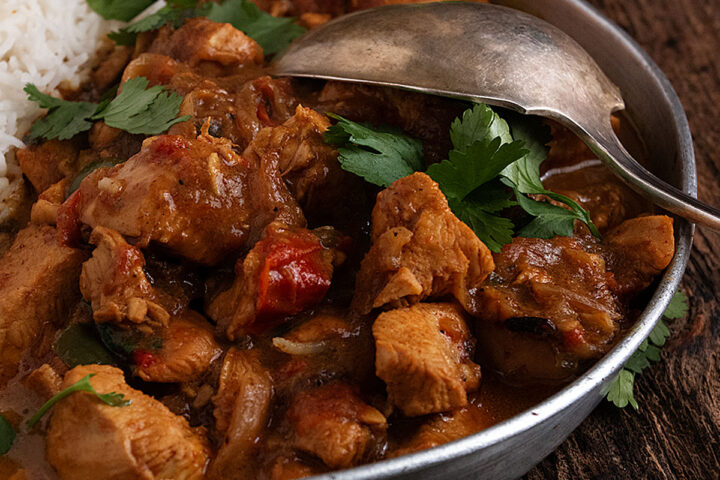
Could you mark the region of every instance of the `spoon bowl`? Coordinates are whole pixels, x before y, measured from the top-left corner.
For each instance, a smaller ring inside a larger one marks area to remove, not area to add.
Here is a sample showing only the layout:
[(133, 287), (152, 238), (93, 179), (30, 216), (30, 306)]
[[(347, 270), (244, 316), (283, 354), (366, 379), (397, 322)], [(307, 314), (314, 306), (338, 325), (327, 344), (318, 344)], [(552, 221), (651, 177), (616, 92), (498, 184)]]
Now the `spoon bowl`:
[(589, 54), (572, 38), (556, 27), (532, 15), (502, 6), (470, 2), (454, 2), (388, 6), (359, 12), (339, 18), (300, 37), (271, 64), (274, 75), (327, 79), (387, 86), (495, 105), (556, 120), (577, 134), (610, 169), (635, 190), (656, 204), (686, 219), (720, 230), (720, 211), (701, 202), (656, 177), (632, 158), (615, 135), (610, 122), (610, 114), (625, 107), (620, 91), (607, 77)]

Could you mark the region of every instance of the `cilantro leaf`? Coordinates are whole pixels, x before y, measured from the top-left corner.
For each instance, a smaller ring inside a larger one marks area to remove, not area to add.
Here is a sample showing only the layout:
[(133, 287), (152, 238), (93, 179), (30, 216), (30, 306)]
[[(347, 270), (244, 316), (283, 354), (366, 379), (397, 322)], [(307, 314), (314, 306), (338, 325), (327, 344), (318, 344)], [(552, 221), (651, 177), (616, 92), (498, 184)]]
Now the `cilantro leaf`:
[(663, 315), (665, 317), (669, 319), (676, 319), (684, 317), (688, 311), (687, 297), (682, 291), (678, 290), (672, 298), (670, 302)]
[(272, 55), (284, 49), (296, 38), (304, 33), (306, 29), (299, 25), (295, 24), (293, 18), (283, 18), (275, 17), (263, 11), (252, 2), (248, 0), (225, 0), (222, 4), (210, 3), (205, 15), (211, 20), (218, 22), (224, 22), (232, 24), (237, 29), (242, 31), (260, 45), (266, 55)]
[[(540, 175), (540, 165), (546, 159), (548, 149), (545, 144), (551, 139), (549, 130), (539, 119), (521, 115), (510, 115), (512, 136), (516, 139), (522, 140), (527, 150), (527, 154), (522, 158), (506, 167), (500, 174), (505, 178), (505, 183), (515, 189), (521, 207), (529, 214), (537, 217), (521, 231), (519, 235), (543, 238), (550, 238), (554, 236), (572, 236), (574, 220), (579, 220), (587, 225), (593, 235), (599, 238), (600, 234), (592, 221), (588, 212), (573, 200), (566, 196), (545, 189), (542, 183)], [(567, 205), (570, 210), (526, 197), (521, 200), (521, 194), (538, 194), (543, 195), (557, 202)], [(558, 211), (564, 209), (566, 213)]]
[(34, 84), (27, 83), (24, 90), (28, 95), (28, 99), (36, 103), (42, 108), (49, 108), (48, 114), (44, 117), (37, 120), (30, 129), (29, 138), (33, 140), (41, 137), (47, 139), (57, 138), (61, 140), (71, 139), (75, 134), (91, 129), (92, 123), (86, 119), (95, 112), (97, 105), (87, 102), (70, 102), (41, 93)]
[[(502, 249), (502, 246), (512, 242), (513, 230), (514, 226), (511, 220), (491, 213), (487, 207), (480, 202), (474, 202), (471, 200), (459, 201), (455, 199), (449, 199), (449, 205), (454, 214), (474, 231), (476, 235), (491, 251), (498, 252)], [(506, 206), (510, 206), (514, 203), (508, 200)]]
[(127, 31), (127, 28), (121, 28), (119, 30), (107, 33), (107, 37), (118, 45), (123, 46), (131, 46), (135, 44), (137, 39), (137, 34)]
[(112, 20), (129, 21), (155, 2), (155, 0), (86, 0), (91, 9), (107, 20)]
[(43, 94), (32, 84), (27, 84), (25, 90), (30, 100), (36, 102), (40, 107), (49, 109), (48, 114), (34, 123), (30, 130), (30, 139), (42, 138), (49, 139), (57, 138), (61, 140), (68, 139), (79, 133), (89, 130), (92, 126), (92, 120), (104, 119), (109, 126), (125, 130), (131, 133), (151, 135), (162, 133), (176, 123), (188, 120), (189, 116), (177, 117), (183, 97), (174, 92), (166, 92), (162, 86), (147, 88), (148, 80), (144, 77), (135, 77), (122, 84), (120, 94), (109, 102), (105, 100), (100, 105), (87, 102), (74, 102), (64, 100)]
[(490, 140), (484, 139), (472, 143), (461, 150), (457, 148), (449, 152), (448, 159), (429, 166), (426, 173), (436, 181), (447, 196), (461, 200), (478, 188), (496, 177), (505, 167), (523, 157), (525, 153), (522, 142), (502, 143), (500, 136)]
[(450, 136), (454, 148), (448, 153), (448, 159), (428, 167), (427, 174), (436, 181), (448, 200), (450, 208), (460, 220), (467, 224), (490, 250), (497, 252), (506, 244), (512, 241), (514, 225), (512, 220), (493, 214), (516, 204), (510, 200), (509, 190), (497, 181), (498, 174), (509, 165), (519, 160), (527, 153), (521, 141), (513, 141), (507, 124), (488, 105), (476, 104), (451, 123)]
[(350, 121), (338, 115), (329, 114), (330, 117), (339, 121), (325, 132), (324, 137), (326, 142), (332, 145), (338, 146), (339, 155), (338, 159), (343, 169), (362, 177), (367, 181), (376, 185), (387, 187), (396, 180), (404, 177), (422, 169), (423, 165), (422, 143), (417, 140), (390, 129), (380, 129)]
[(670, 331), (661, 318), (657, 323), (649, 335), (649, 340), (655, 345), (659, 347), (664, 346), (665, 342), (670, 335)]
[(105, 394), (98, 393), (91, 385), (90, 380), (96, 374), (87, 374), (82, 379), (58, 393), (51, 398), (44, 404), (40, 408), (27, 423), (27, 427), (31, 428), (58, 402), (75, 392), (87, 392), (95, 395), (98, 399), (111, 406), (118, 407), (123, 407), (128, 406), (133, 402), (130, 400), (125, 400), (124, 395), (113, 392)]
[(660, 348), (657, 347), (652, 345), (648, 345), (647, 349), (645, 351), (645, 355), (649, 361), (650, 360), (656, 362), (660, 360)]
[(79, 323), (73, 323), (59, 334), (52, 347), (55, 354), (70, 368), (80, 365), (97, 364), (103, 364), (112, 365), (116, 364), (116, 360), (113, 356), (102, 344), (95, 328), (89, 324)]
[(530, 198), (516, 191), (516, 197), (519, 205), (534, 218), (517, 233), (521, 236), (531, 238), (552, 238), (556, 236), (565, 236), (570, 237), (573, 235), (574, 221), (577, 217), (574, 213), (564, 208), (542, 201), (538, 201)]
[(13, 443), (16, 437), (16, 432), (10, 423), (4, 416), (0, 414), (0, 455), (6, 454), (11, 448)]
[(193, 8), (197, 6), (198, 0), (169, 0), (167, 3), (177, 8)]
[(464, 151), (474, 143), (483, 140), (492, 140), (499, 137), (502, 143), (511, 143), (513, 140), (507, 122), (501, 118), (486, 104), (478, 103), (471, 108), (463, 112), (462, 118), (456, 118), (452, 123), (450, 129), (450, 136), (454, 149), (460, 151)]
[[(625, 364), (619, 374), (611, 383), (606, 398), (618, 407), (623, 408), (629, 404), (635, 409), (639, 408), (633, 393), (635, 375), (639, 374), (653, 362), (660, 362), (660, 349), (665, 343), (670, 334), (668, 327), (661, 318), (651, 332)], [(677, 291), (663, 314), (664, 319), (677, 319), (688, 313), (687, 296), (681, 291)]]
[(548, 150), (546, 145), (551, 138), (549, 129), (537, 118), (521, 115), (508, 115), (512, 122), (512, 137), (517, 140), (522, 140), (527, 151), (525, 156), (507, 167), (501, 172), (502, 176), (512, 182), (519, 192), (526, 194), (543, 194), (547, 192), (542, 184), (539, 172), (541, 163), (546, 159)]
[(484, 211), (492, 213), (499, 212), (510, 207), (517, 205), (517, 202), (512, 199), (513, 192), (504, 185), (498, 178), (493, 180), (482, 185), (482, 187), (475, 190), (463, 200), (472, 203), (477, 206), (481, 206)]
[(190, 116), (177, 117), (183, 97), (174, 92), (168, 92), (161, 86), (155, 86), (147, 88), (149, 83), (146, 77), (134, 77), (124, 83), (118, 96), (109, 103), (107, 107), (93, 115), (92, 119), (103, 119), (107, 125), (127, 131), (134, 134), (141, 134), (154, 135), (162, 133), (177, 123), (188, 120)]
[(625, 364), (623, 368), (631, 371), (635, 373), (641, 373), (643, 369), (650, 366), (650, 361), (648, 357), (644, 351), (638, 349), (628, 360)]
[(610, 388), (607, 394), (607, 399), (613, 403), (619, 408), (623, 408), (629, 404), (631, 405), (637, 410), (639, 407), (633, 393), (634, 379), (635, 374), (631, 370), (622, 369), (619, 373), (617, 377), (610, 386)]

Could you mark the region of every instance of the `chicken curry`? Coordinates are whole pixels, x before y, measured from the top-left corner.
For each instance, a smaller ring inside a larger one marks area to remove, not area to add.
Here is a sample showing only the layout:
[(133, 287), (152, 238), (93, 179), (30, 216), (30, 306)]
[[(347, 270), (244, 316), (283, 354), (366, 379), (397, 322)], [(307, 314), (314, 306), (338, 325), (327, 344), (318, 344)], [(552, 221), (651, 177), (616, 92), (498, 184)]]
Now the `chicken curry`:
[[(178, 114), (188, 116), (157, 136), (132, 133), (96, 120), (90, 131), (67, 139), (36, 140), (16, 154), (32, 193), (28, 192), (29, 218), (4, 234), (0, 260), (0, 413), (18, 432), (13, 448), (0, 459), (2, 478), (119, 479), (286, 479), (304, 477), (407, 454), (470, 435), (526, 409), (561, 388), (611, 348), (642, 307), (643, 294), (674, 255), (673, 219), (656, 213), (608, 172), (574, 135), (553, 123), (541, 174), (545, 189), (570, 198), (588, 212), (600, 236), (576, 219), (570, 236), (516, 236), (493, 252), (457, 214), (433, 176), (418, 170), (380, 188), (341, 167), (337, 147), (323, 137), (336, 116), (371, 125), (387, 124), (422, 143), (424, 167), (439, 163), (453, 146), (448, 127), (470, 107), (464, 102), (376, 87), (271, 77), (265, 72), (266, 58), (258, 43), (231, 25), (199, 17), (138, 35), (135, 45), (106, 51), (86, 86), (64, 95), (70, 100), (99, 102), (113, 84), (141, 76), (182, 96)], [(309, 29), (347, 11), (388, 2), (380, 1), (257, 1), (258, 6), (276, 15), (293, 15)], [(65, 395), (32, 429), (24, 423), (47, 399), (83, 381), (91, 387)], [(548, 196), (534, 195), (544, 206), (555, 201)], [(124, 399), (113, 404), (104, 394)], [(628, 126), (614, 119), (621, 132)]]

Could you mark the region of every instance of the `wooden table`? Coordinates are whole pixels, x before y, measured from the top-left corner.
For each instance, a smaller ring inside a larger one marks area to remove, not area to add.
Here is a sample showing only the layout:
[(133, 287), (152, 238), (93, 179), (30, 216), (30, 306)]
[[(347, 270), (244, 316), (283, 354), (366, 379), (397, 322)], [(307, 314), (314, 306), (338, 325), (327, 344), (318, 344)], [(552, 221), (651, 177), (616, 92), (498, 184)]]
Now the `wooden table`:
[[(686, 320), (671, 324), (672, 336), (663, 350), (663, 359), (637, 378), (635, 394), (641, 409), (636, 412), (631, 407), (621, 410), (604, 401), (565, 443), (526, 476), (528, 480), (551, 479), (720, 479), (720, 301), (720, 234), (698, 228), (696, 233), (693, 252), (681, 287), (690, 297), (690, 314)], [(589, 0), (635, 38), (668, 76), (685, 107), (694, 139), (699, 176), (699, 197), (713, 205), (720, 206), (720, 0)]]

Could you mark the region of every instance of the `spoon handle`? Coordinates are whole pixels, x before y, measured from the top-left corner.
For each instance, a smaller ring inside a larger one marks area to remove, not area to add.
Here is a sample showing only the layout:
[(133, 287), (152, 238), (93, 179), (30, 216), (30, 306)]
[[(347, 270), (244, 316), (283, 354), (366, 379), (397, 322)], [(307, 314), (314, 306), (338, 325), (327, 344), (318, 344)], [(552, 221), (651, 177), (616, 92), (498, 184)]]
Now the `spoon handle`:
[(655, 204), (671, 212), (692, 222), (720, 231), (720, 210), (704, 203), (660, 179), (643, 167), (628, 153), (610, 127), (608, 121), (608, 128), (596, 133), (589, 132), (589, 137), (584, 139), (597, 156), (608, 166), (629, 186)]

